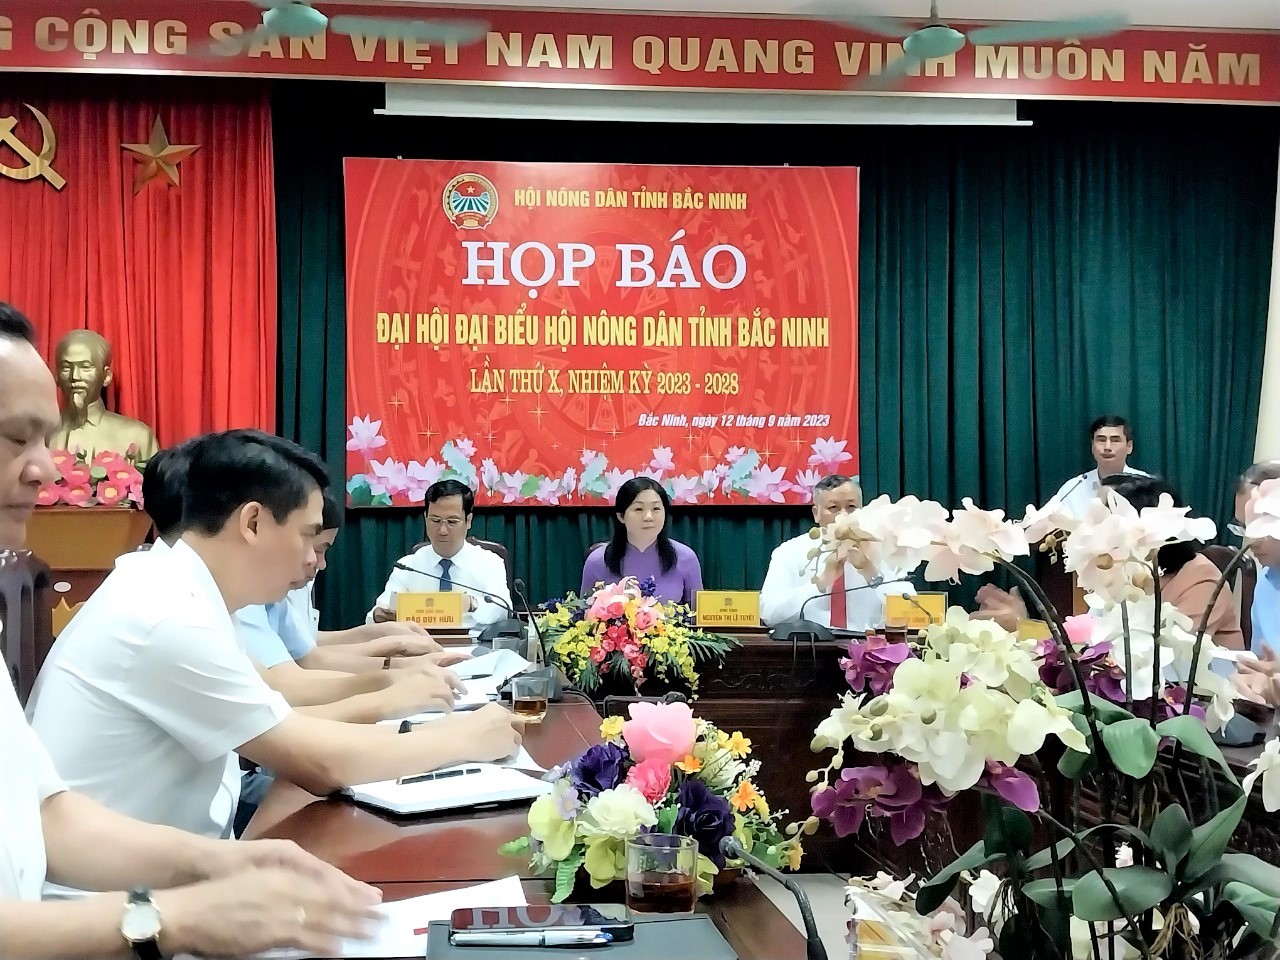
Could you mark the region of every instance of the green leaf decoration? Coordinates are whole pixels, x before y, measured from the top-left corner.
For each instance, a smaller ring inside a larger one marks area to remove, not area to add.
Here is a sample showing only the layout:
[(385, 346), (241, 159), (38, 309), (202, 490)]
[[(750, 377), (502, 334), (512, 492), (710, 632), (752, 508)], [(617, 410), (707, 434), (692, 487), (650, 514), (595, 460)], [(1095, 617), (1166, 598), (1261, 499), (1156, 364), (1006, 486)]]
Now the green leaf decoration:
[(745, 484), (751, 473), (760, 463), (760, 455), (754, 450), (749, 450), (730, 467), (727, 479), (729, 488), (739, 488)]
[(1248, 925), (1251, 932), (1265, 939), (1269, 939), (1272, 926), (1275, 922), (1277, 911), (1280, 911), (1280, 899), (1266, 894), (1246, 884), (1238, 882), (1230, 882), (1223, 888), (1223, 897), (1234, 906)]
[(1057, 882), (1053, 879), (1043, 879), (1031, 881), (1023, 886), (1021, 893), (1028, 898), (1042, 907), (1051, 908), (1058, 906), (1060, 897), (1066, 898), (1062, 903), (1062, 907), (1069, 907), (1074, 888), (1078, 881), (1074, 878), (1064, 878), (1061, 884), (1061, 895)]
[(529, 855), (530, 849), (530, 839), (527, 835), (506, 843), (500, 846), (498, 851), (501, 856), (525, 857)]
[[(1090, 706), (1099, 724), (1109, 724), (1135, 718), (1133, 714), (1121, 707), (1097, 695), (1092, 695), (1090, 699)], [(1073, 690), (1055, 697), (1055, 702), (1060, 706), (1071, 710), (1075, 713), (1084, 714), (1083, 698), (1079, 690)]]
[(386, 493), (382, 493), (372, 497), (370, 503), (374, 506), (388, 506), (392, 504), (392, 498)]
[(556, 865), (555, 882), (555, 889), (552, 899), (552, 903), (561, 903), (569, 896), (573, 889), (578, 871), (584, 863), (585, 853), (579, 848), (567, 858)]
[(1186, 881), (1195, 881), (1218, 864), (1242, 818), (1247, 804), (1247, 797), (1242, 796), (1230, 807), (1226, 808), (1208, 822), (1193, 829), (1192, 834), (1191, 849), (1181, 878)]
[(362, 481), (353, 482), (348, 485), (348, 492), (352, 506), (369, 506), (372, 502), (372, 495), (370, 486), (366, 481)]
[(675, 823), (678, 816), (678, 808), (675, 806), (670, 806), (658, 811), (658, 832), (669, 835), (673, 832)]
[(1087, 922), (1112, 921), (1142, 913), (1158, 905), (1173, 891), (1173, 878), (1162, 872), (1141, 865), (1119, 868), (1107, 868), (1103, 872), (1114, 887), (1119, 899), (1117, 903), (1096, 871), (1087, 874), (1078, 879), (1073, 889), (1072, 901), (1073, 913), (1076, 917)]
[(1186, 749), (1213, 762), (1224, 772), (1231, 783), (1238, 785), (1238, 780), (1218, 746), (1214, 743), (1202, 721), (1191, 715), (1181, 715), (1166, 720), (1158, 724), (1154, 729), (1159, 736), (1175, 739)]
[(608, 485), (602, 480), (606, 462), (604, 456), (591, 459), (584, 467), (580, 476), (580, 483), (583, 488), (588, 488), (597, 493), (602, 492)]
[(1168, 871), (1177, 875), (1177, 868), (1190, 851), (1193, 838), (1192, 828), (1187, 815), (1181, 806), (1175, 804), (1164, 808), (1155, 818), (1150, 833), (1152, 849), (1157, 853)]
[(917, 912), (923, 916), (931, 913), (943, 904), (954, 888), (956, 879), (962, 872), (976, 869), (1000, 858), (996, 856), (988, 857), (984, 841), (979, 841), (935, 876), (921, 885), (916, 897)]
[(1135, 718), (1117, 720), (1102, 727), (1101, 736), (1108, 753), (1117, 769), (1128, 776), (1138, 779), (1144, 779), (1154, 767), (1160, 737), (1146, 720)]
[(986, 828), (984, 840), (986, 849), (989, 853), (1015, 857), (1022, 857), (1031, 845), (1032, 829), (1030, 820), (1024, 812), (997, 797), (988, 794), (983, 796), (983, 809)]
[(1053, 850), (1057, 851), (1057, 859), (1061, 860), (1073, 852), (1077, 845), (1093, 834), (1103, 830), (1126, 834), (1147, 849), (1152, 847), (1152, 841), (1144, 832), (1139, 829), (1120, 824), (1100, 824), (1057, 842), (1050, 847), (1040, 851), (1027, 858), (1024, 864), (1025, 869), (1031, 871), (1047, 868), (1053, 863)]
[(1227, 853), (1213, 872), (1225, 880), (1241, 882), (1269, 896), (1280, 898), (1280, 867), (1265, 862), (1254, 856), (1245, 854)]
[(1061, 774), (1069, 779), (1077, 779), (1085, 770), (1093, 767), (1096, 763), (1095, 755), (1096, 749), (1093, 736), (1083, 715), (1073, 711), (1070, 718), (1073, 725), (1085, 738), (1089, 753), (1082, 753), (1072, 750), (1067, 750), (1060, 759), (1058, 763), (1058, 769)]

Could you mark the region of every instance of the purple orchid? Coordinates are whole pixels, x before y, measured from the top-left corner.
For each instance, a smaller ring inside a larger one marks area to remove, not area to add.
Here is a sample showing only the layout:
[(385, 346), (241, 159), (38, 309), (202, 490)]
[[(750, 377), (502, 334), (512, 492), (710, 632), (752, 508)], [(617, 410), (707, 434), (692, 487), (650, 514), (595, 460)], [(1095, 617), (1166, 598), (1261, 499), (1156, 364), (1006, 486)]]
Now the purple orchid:
[(652, 577), (647, 577), (639, 582), (639, 589), (643, 597), (653, 597), (657, 595), (657, 587), (656, 578)]
[[(1112, 656), (1112, 644), (1107, 640), (1083, 647), (1078, 655), (1087, 690), (1110, 701), (1123, 704), (1126, 699), (1122, 685), (1124, 673)], [(1075, 688), (1074, 678), (1071, 670), (1054, 641), (1042, 639), (1037, 646), (1036, 653), (1041, 658), (1040, 675), (1041, 681), (1056, 693), (1065, 693)]]
[(860, 693), (869, 689), (876, 696), (886, 693), (892, 685), (893, 677), (898, 666), (914, 654), (906, 642), (890, 643), (884, 636), (872, 634), (861, 642), (851, 642), (848, 647), (849, 657), (840, 659), (840, 665), (851, 688)]
[(858, 832), (868, 814), (889, 819), (891, 836), (895, 843), (901, 844), (920, 835), (923, 831), (928, 813), (946, 802), (946, 797), (935, 787), (925, 787), (920, 783), (914, 764), (899, 764), (891, 767), (877, 766), (845, 768), (832, 786), (813, 795), (811, 803), (815, 815), (832, 823), (837, 836), (843, 837)]
[(1173, 685), (1164, 687), (1161, 696), (1161, 700), (1158, 706), (1164, 713), (1163, 719), (1169, 719), (1181, 715), (1185, 712), (1202, 720), (1206, 717), (1204, 707), (1200, 704), (1193, 701), (1188, 712), (1186, 708), (1186, 689), (1179, 685)]
[(1015, 768), (993, 760), (987, 760), (986, 771), (978, 783), (979, 788), (988, 788), (1013, 805), (1026, 812), (1034, 812), (1040, 809), (1040, 799), (1037, 785), (1031, 777)]

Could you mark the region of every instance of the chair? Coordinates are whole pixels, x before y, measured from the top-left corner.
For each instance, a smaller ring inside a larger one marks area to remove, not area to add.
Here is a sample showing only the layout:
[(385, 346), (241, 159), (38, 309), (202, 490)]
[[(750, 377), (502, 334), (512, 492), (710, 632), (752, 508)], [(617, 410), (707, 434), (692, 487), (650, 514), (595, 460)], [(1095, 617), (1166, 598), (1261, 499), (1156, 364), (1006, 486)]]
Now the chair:
[(603, 717), (618, 716), (628, 716), (627, 707), (632, 704), (641, 702), (659, 704), (677, 703), (681, 702), (688, 703), (688, 697), (683, 693), (676, 691), (671, 691), (660, 697), (648, 697), (640, 695), (609, 695), (604, 698), (601, 705), (601, 713)]
[(39, 671), (53, 643), (50, 600), (51, 576), (48, 568), (28, 551), (0, 551), (0, 623), (4, 624), (0, 637), (0, 651), (20, 702), (25, 706)]
[[(508, 549), (502, 544), (495, 541), (483, 540), (473, 537), (468, 537), (466, 542), (496, 554), (500, 557), (510, 570), (510, 559)], [(413, 552), (430, 545), (430, 541), (420, 541), (414, 545)]]
[[(1251, 649), (1252, 639), (1252, 622), (1251, 611), (1257, 580), (1257, 567), (1251, 558), (1246, 557), (1237, 571), (1230, 585), (1238, 615), (1246, 650)], [(1204, 549), (1203, 554), (1217, 566), (1220, 572), (1224, 572), (1237, 551), (1233, 547), (1221, 545), (1210, 545)]]

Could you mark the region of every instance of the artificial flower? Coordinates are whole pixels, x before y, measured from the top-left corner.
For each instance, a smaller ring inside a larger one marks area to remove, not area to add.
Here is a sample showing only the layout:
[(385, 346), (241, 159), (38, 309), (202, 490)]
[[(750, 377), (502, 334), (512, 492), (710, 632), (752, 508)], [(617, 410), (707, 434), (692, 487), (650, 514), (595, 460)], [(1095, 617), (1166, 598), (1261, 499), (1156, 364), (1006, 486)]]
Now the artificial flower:
[(653, 758), (636, 764), (628, 771), (625, 782), (639, 791), (650, 804), (657, 804), (667, 793), (672, 783), (672, 769), (670, 764)]
[(755, 808), (760, 798), (753, 784), (748, 780), (743, 780), (735, 791), (729, 798), (730, 803), (739, 813), (744, 813)]
[(653, 827), (658, 823), (655, 810), (638, 789), (627, 783), (604, 791), (588, 800), (578, 820), (578, 829), (583, 837), (606, 836), (625, 839), (638, 833), (642, 827)]
[(614, 715), (606, 718), (601, 722), (600, 729), (600, 734), (603, 740), (607, 742), (615, 743), (621, 740), (624, 722), (623, 717)]
[(612, 743), (592, 745), (572, 766), (571, 776), (575, 788), (581, 797), (592, 798), (604, 791), (617, 787), (623, 776), (623, 766), (626, 756), (622, 747)]
[(1134, 865), (1134, 859), (1132, 847), (1127, 843), (1121, 843), (1117, 849), (1115, 859), (1115, 864), (1117, 868), (1129, 867)]
[(1058, 705), (1047, 691), (1042, 690), (1037, 697), (1029, 698), (1018, 704), (1009, 725), (1007, 736), (1008, 743), (1018, 754), (1027, 755), (1038, 752), (1049, 735), (1056, 736), (1064, 746), (1081, 753), (1089, 753), (1088, 745), (1084, 735), (1076, 728), (1071, 719), (1071, 711)]
[(718, 739), (718, 746), (726, 750), (735, 757), (741, 759), (750, 754), (751, 750), (751, 741), (736, 730), (732, 735), (726, 735), (722, 731)]
[(1244, 795), (1250, 795), (1255, 784), (1261, 779), (1262, 789), (1262, 796), (1264, 807), (1269, 813), (1280, 809), (1280, 741), (1274, 738), (1266, 742), (1263, 752), (1249, 764), (1251, 771), (1245, 778), (1242, 784)]
[(530, 807), (528, 818), (531, 837), (541, 843), (547, 856), (554, 861), (560, 861), (568, 857), (575, 843), (575, 822), (571, 819), (565, 819), (557, 808), (557, 800), (549, 794), (537, 798)]
[(618, 837), (600, 835), (591, 837), (586, 841), (584, 855), (584, 868), (588, 874), (592, 886), (598, 889), (626, 875), (626, 840)]
[(1040, 800), (1038, 786), (1033, 778), (1012, 766), (993, 760), (987, 760), (987, 772), (979, 783), (987, 786), (1004, 799), (1018, 808), (1028, 812), (1034, 812), (1040, 809)]
[(637, 702), (629, 706), (630, 719), (623, 724), (623, 734), (633, 759), (639, 762), (651, 759), (673, 764), (691, 752), (697, 734), (691, 707), (686, 703), (663, 703)]
[(858, 693), (868, 690), (876, 696), (888, 691), (898, 666), (913, 655), (910, 645), (904, 642), (891, 643), (883, 635), (871, 634), (863, 641), (850, 641), (848, 648), (849, 656), (840, 660), (840, 666), (844, 671), (846, 680), (851, 688)]
[(702, 768), (702, 762), (696, 757), (691, 754), (689, 754), (675, 764), (675, 767), (686, 774), (697, 774)]
[(725, 857), (719, 846), (723, 838), (732, 835), (735, 825), (734, 816), (726, 799), (713, 793), (704, 783), (696, 779), (686, 779), (680, 786), (677, 799), (678, 811), (673, 830), (676, 834), (693, 838), (698, 845), (699, 852), (710, 860), (718, 869), (724, 867)]

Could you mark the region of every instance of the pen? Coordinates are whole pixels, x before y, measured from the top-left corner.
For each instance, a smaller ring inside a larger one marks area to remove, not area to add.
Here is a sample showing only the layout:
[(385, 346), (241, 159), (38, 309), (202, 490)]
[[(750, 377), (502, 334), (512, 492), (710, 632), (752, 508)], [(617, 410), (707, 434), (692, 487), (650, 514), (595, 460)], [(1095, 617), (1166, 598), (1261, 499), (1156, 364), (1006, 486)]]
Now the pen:
[(474, 774), (484, 773), (483, 768), (469, 767), (467, 768), (456, 768), (432, 773), (428, 773), (398, 778), (397, 784), (402, 785), (450, 778)]
[(512, 946), (575, 947), (605, 946), (613, 942), (612, 934), (595, 928), (575, 931), (565, 930), (496, 931), (488, 932), (458, 932), (453, 934), (451, 941), (455, 946), (486, 946), (505, 947)]

